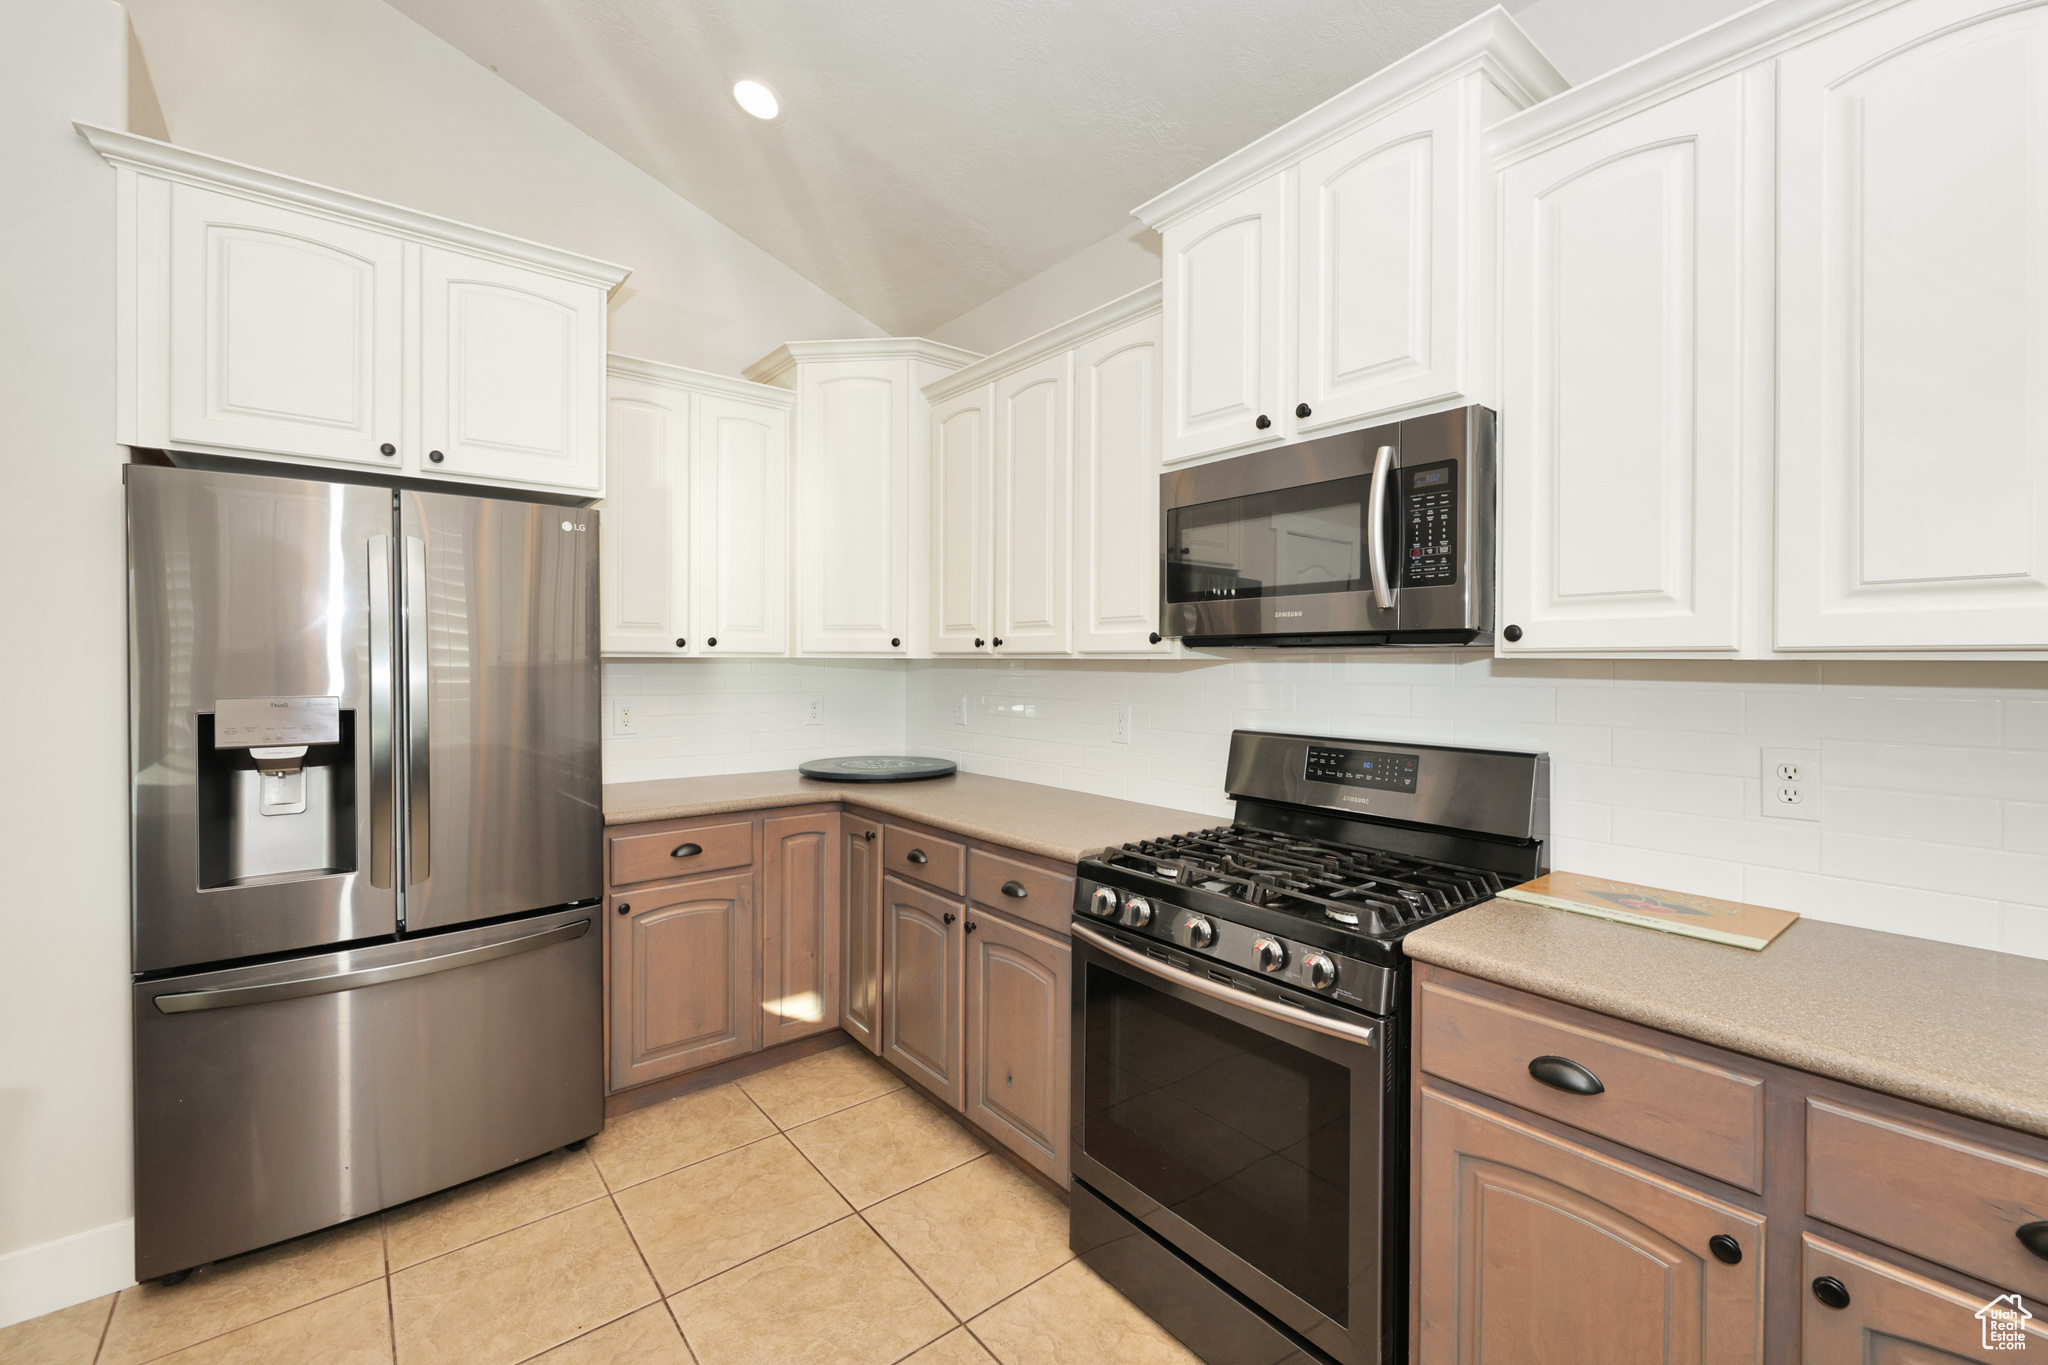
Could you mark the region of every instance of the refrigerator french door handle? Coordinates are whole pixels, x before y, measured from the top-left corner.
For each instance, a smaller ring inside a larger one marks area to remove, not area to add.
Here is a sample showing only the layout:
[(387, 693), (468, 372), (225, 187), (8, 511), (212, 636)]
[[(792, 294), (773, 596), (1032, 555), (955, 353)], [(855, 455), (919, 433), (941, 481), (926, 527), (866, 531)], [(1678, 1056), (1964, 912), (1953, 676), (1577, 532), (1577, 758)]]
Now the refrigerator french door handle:
[(409, 825), (407, 884), (418, 885), (431, 876), (431, 787), (428, 682), (428, 627), (426, 554), (423, 540), (415, 536), (405, 537), (406, 700), (407, 778)]
[(513, 956), (582, 937), (590, 929), (590, 920), (584, 919), (526, 936), (421, 959), (378, 967), (251, 986), (168, 993), (152, 998), (159, 1013), (172, 1014), (210, 1010), (347, 991), (378, 984), (420, 977)]
[(394, 733), (392, 587), (392, 567), (389, 536), (377, 535), (368, 539), (369, 717), (370, 807), (370, 885), (385, 890), (393, 885), (394, 800)]
[(1395, 605), (1386, 562), (1385, 515), (1387, 484), (1395, 452), (1392, 445), (1382, 445), (1377, 450), (1372, 473), (1368, 517), (1368, 556), (1371, 579), (1376, 602), (1381, 609), (1390, 609)]

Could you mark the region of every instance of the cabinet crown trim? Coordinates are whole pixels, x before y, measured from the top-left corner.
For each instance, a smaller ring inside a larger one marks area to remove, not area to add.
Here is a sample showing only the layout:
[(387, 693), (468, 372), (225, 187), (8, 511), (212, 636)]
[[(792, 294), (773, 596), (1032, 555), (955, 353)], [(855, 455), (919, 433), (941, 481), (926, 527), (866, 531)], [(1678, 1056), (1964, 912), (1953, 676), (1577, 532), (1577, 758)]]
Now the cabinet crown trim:
[(1156, 281), (1017, 343), (923, 387), (922, 392), (928, 401), (937, 402), (996, 379), (1010, 372), (1072, 348), (1100, 334), (1160, 311), (1163, 285)]
[(643, 358), (614, 354), (607, 354), (607, 372), (610, 376), (698, 392), (709, 390), (750, 401), (789, 408), (794, 406), (795, 395), (792, 390)]
[(818, 361), (908, 358), (957, 369), (982, 359), (981, 354), (922, 338), (881, 337), (795, 342), (786, 343), (742, 370), (746, 378), (761, 383), (774, 383), (798, 364)]
[(631, 274), (630, 268), (523, 239), (125, 132), (74, 121), (74, 127), (108, 163), (179, 182), (231, 192), (375, 226), (415, 238), (613, 289)]
[(1224, 198), (1247, 183), (1290, 166), (1367, 121), (1454, 78), (1482, 71), (1516, 104), (1526, 107), (1566, 91), (1571, 85), (1505, 10), (1498, 5), (1393, 63), (1131, 211), (1147, 226), (1159, 231)]

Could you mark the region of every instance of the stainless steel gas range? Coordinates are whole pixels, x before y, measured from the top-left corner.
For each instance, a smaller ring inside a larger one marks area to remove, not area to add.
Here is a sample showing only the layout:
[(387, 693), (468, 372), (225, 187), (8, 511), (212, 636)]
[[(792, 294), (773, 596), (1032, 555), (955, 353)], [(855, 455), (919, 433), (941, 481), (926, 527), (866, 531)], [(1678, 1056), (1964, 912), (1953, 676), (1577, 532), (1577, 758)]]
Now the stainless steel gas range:
[(1074, 915), (1072, 1245), (1081, 1258), (1212, 1365), (1392, 1365), (1406, 1358), (1408, 965), (1400, 941), (1410, 931), (1547, 871), (1548, 758), (1541, 754), (1243, 732), (1234, 733), (1225, 785), (1238, 806), (1232, 825), (1111, 848), (1080, 863)]

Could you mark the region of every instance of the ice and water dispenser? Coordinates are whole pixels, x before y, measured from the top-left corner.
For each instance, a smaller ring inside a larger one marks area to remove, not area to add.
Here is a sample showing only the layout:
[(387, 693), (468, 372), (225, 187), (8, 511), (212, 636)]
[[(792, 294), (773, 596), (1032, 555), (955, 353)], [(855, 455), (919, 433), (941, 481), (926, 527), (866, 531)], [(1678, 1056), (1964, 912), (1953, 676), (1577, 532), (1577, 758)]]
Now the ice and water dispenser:
[(200, 885), (209, 888), (326, 875), (354, 870), (355, 792), (353, 710), (341, 708), (334, 696), (217, 698), (213, 712), (199, 714)]

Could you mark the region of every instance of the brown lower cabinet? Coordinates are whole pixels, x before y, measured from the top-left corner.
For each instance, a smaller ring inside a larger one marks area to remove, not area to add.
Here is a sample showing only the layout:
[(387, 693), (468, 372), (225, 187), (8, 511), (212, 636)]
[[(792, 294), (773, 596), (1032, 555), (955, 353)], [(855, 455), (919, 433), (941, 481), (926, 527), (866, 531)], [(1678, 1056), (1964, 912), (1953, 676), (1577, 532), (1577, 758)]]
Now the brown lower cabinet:
[(1804, 1361), (1811, 1365), (1934, 1365), (1938, 1362), (2019, 1361), (2048, 1347), (2048, 1325), (2025, 1319), (2006, 1319), (2021, 1347), (1992, 1339), (2000, 1324), (1987, 1325), (1979, 1315), (1987, 1301), (1879, 1259), (1808, 1234), (1804, 1237), (1802, 1275), (1809, 1284), (1828, 1278), (1841, 1285), (1845, 1306), (1833, 1309), (1810, 1293), (1805, 1296), (1803, 1313)]
[(970, 907), (963, 925), (965, 949), (965, 1111), (970, 1119), (1051, 1178), (1064, 1184), (1067, 1175), (1070, 1092), (1070, 943)]
[(841, 897), (845, 955), (843, 969), (841, 1027), (870, 1053), (881, 1053), (881, 1012), (883, 957), (882, 858), (882, 824), (850, 813), (843, 816)]
[(884, 959), (882, 1056), (957, 1109), (963, 1108), (962, 1041), (962, 903), (887, 874), (883, 879)]
[(761, 1045), (768, 1048), (837, 1027), (841, 1015), (839, 869), (841, 854), (839, 816), (830, 814), (766, 818), (763, 823), (761, 929)]
[(757, 1044), (755, 996), (756, 932), (753, 874), (717, 875), (615, 894), (608, 899), (612, 1089), (626, 1088), (755, 1050)]

